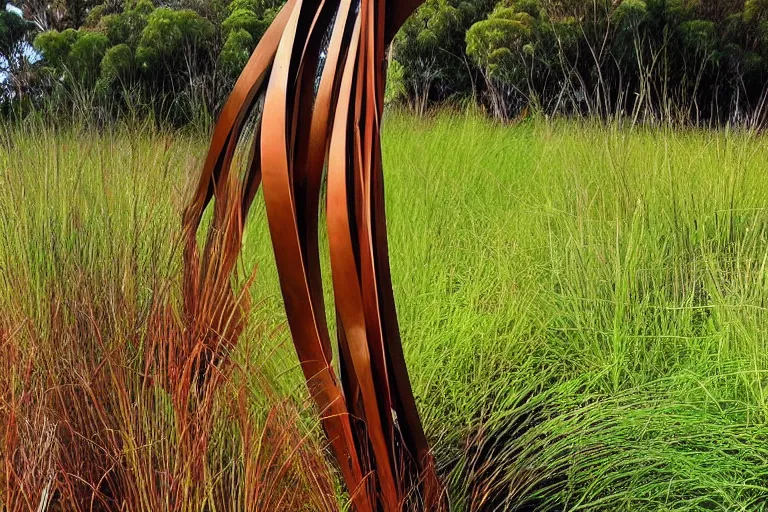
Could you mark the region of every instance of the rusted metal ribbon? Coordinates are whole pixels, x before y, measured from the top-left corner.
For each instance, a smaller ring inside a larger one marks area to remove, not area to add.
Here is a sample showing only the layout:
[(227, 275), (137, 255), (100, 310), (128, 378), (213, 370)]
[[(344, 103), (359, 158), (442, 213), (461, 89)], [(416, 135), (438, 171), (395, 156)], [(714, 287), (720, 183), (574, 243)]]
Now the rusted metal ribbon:
[[(229, 282), (240, 249), (243, 225), (258, 188), (262, 182), (268, 222), (288, 321), (301, 366), (355, 508), (360, 511), (400, 511), (406, 506), (427, 510), (443, 509), (444, 498), (413, 396), (402, 350), (389, 269), (380, 138), (386, 68), (385, 49), (402, 23), (423, 0), (289, 0), (264, 35), (242, 73), (217, 122), (197, 190), (184, 215), (187, 237), (185, 258), (186, 312), (193, 323), (216, 333), (211, 350), (214, 361), (221, 342), (232, 344), (241, 330), (241, 314)], [(327, 226), (342, 378), (334, 371), (332, 343), (326, 317), (319, 257), (319, 211), (323, 173), (327, 167)], [(234, 153), (249, 116), (262, 99), (245, 174), (242, 178), (231, 173)], [(196, 236), (206, 206), (215, 198), (213, 218), (201, 259)]]

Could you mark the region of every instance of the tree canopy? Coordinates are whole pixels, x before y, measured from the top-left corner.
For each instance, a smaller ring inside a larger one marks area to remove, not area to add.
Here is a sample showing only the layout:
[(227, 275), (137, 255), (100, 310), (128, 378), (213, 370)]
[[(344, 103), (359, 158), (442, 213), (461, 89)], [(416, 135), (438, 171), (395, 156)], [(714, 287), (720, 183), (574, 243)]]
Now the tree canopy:
[[(427, 0), (399, 31), (389, 52), (392, 83), (386, 101), (404, 103), (422, 114), (434, 104), (476, 102), (502, 120), (533, 110), (547, 114), (617, 116), (694, 123), (756, 120), (763, 123), (768, 69), (768, 0)], [(109, 114), (117, 114), (131, 102), (144, 106), (163, 119), (182, 124), (200, 115), (216, 115), (228, 91), (280, 7), (281, 0), (129, 0), (66, 0), (54, 3), (17, 0), (24, 18), (7, 11), (0, 13), (0, 59), (17, 92), (5, 91), (3, 103), (15, 103), (23, 96), (53, 105), (87, 96)], [(34, 63), (28, 58), (31, 41), (42, 59)], [(60, 93), (68, 88), (80, 91), (77, 95)]]

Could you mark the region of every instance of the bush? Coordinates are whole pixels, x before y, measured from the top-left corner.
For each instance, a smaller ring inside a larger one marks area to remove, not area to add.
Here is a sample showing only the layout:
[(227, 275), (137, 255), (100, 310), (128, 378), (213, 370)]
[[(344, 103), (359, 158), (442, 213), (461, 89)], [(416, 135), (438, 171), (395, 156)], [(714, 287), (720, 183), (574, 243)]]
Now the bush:
[(385, 105), (399, 102), (406, 98), (407, 93), (404, 81), (404, 67), (398, 60), (391, 60), (388, 65), (387, 72), (387, 79), (385, 89), (385, 95), (384, 99)]
[(34, 40), (33, 45), (42, 56), (48, 65), (52, 67), (57, 68), (65, 65), (72, 46), (78, 37), (78, 32), (72, 29), (68, 29), (61, 32), (55, 30), (39, 34)]
[(282, 5), (284, 2), (277, 0), (233, 0), (228, 7), (229, 12), (233, 13), (238, 10), (242, 9), (249, 10), (255, 13), (262, 15), (266, 14), (268, 11), (272, 11), (276, 12)]
[(164, 66), (172, 70), (181, 68), (185, 52), (194, 52), (202, 50), (212, 43), (214, 28), (212, 24), (193, 11), (189, 10), (176, 11), (163, 7), (155, 10), (149, 15), (146, 26), (142, 32), (136, 53), (137, 62), (143, 71), (149, 73), (160, 72), (159, 67)]
[(137, 48), (143, 29), (147, 26), (147, 15), (135, 10), (105, 16), (100, 23), (100, 27), (109, 39), (110, 44), (115, 45), (126, 43), (132, 48)]
[(474, 24), (467, 33), (467, 53), (480, 67), (485, 69), (490, 78), (510, 79), (521, 67), (517, 61), (518, 55), (523, 46), (529, 43), (532, 32), (532, 17), (524, 12), (517, 12), (507, 7), (496, 12), (486, 20)]
[(107, 10), (106, 5), (101, 4), (92, 8), (88, 14), (84, 22), (83, 27), (86, 28), (96, 28), (99, 24), (105, 15)]
[(269, 22), (259, 18), (254, 11), (243, 9), (237, 9), (230, 16), (226, 18), (222, 24), (222, 31), (224, 35), (228, 37), (233, 32), (243, 30), (249, 33), (254, 40), (258, 41), (263, 35), (269, 26)]
[(109, 46), (109, 39), (103, 34), (98, 32), (84, 31), (80, 31), (76, 40), (72, 45), (67, 60), (67, 65), (74, 78), (82, 83), (90, 83), (97, 78), (99, 66)]
[(102, 59), (100, 67), (101, 71), (99, 80), (102, 87), (113, 84), (116, 80), (125, 81), (131, 76), (134, 66), (134, 56), (132, 51), (128, 45), (124, 43), (113, 47), (108, 50)]
[(225, 75), (235, 80), (244, 67), (255, 47), (254, 39), (249, 32), (243, 29), (230, 32), (225, 43), (219, 58), (221, 66)]

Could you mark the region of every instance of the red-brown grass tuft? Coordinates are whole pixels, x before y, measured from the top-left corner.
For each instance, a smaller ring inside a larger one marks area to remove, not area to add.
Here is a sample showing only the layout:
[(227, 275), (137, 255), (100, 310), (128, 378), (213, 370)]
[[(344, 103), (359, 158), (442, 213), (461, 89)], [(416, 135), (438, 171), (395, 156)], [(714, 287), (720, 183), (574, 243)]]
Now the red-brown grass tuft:
[[(213, 329), (185, 321), (184, 301), (173, 292), (180, 287), (175, 276), (153, 280), (150, 291), (135, 283), (117, 294), (97, 273), (91, 275), (75, 268), (65, 268), (50, 282), (45, 311), (28, 311), (22, 305), (0, 314), (0, 501), (7, 512), (38, 510), (99, 511), (189, 511), (338, 510), (335, 481), (315, 426), (307, 423), (302, 404), (274, 393), (273, 382), (248, 360), (237, 361), (231, 351), (235, 344), (212, 336)], [(246, 327), (241, 320), (235, 332), (239, 336)], [(249, 329), (248, 335), (259, 336), (257, 329)], [(242, 308), (233, 298), (232, 306)]]

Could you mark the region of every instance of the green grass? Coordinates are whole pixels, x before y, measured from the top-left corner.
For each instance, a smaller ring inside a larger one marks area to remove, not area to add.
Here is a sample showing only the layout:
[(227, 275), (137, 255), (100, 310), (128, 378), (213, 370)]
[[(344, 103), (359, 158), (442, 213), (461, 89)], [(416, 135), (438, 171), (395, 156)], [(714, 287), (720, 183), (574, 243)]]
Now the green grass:
[[(424, 121), (396, 112), (386, 118), (383, 139), (392, 271), (407, 361), (423, 419), (457, 510), (763, 510), (768, 502), (768, 173), (768, 139), (749, 133), (633, 128), (558, 121), (503, 127), (474, 116), (442, 115)], [(122, 129), (100, 134), (88, 130), (5, 127), (0, 158), (0, 307), (46, 326), (51, 283), (66, 289), (74, 274), (95, 284), (101, 296), (150, 302), (160, 275), (176, 275), (178, 254), (173, 251), (182, 205), (207, 145), (204, 137)], [(256, 206), (245, 237), (242, 275), (256, 268), (251, 325), (238, 350), (240, 362), (254, 357), (282, 394), (303, 402), (304, 390), (288, 336), (262, 207)], [(128, 321), (105, 313), (109, 323)]]

